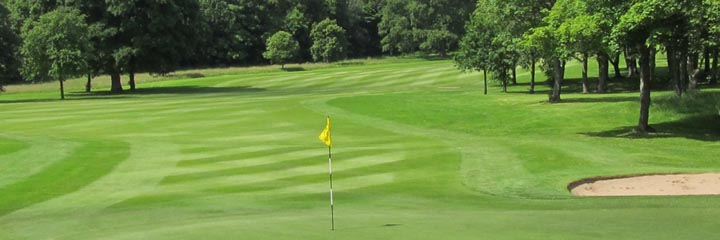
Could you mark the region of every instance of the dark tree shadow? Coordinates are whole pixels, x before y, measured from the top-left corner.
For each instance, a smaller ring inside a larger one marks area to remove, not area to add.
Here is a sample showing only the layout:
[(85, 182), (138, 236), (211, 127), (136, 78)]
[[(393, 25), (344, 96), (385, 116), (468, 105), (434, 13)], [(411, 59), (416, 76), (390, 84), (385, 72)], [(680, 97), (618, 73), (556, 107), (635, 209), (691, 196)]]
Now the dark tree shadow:
[(365, 62), (357, 61), (350, 61), (346, 62), (340, 62), (336, 64), (339, 66), (360, 66), (365, 65)]
[[(252, 93), (266, 91), (264, 88), (255, 88), (247, 86), (233, 87), (216, 87), (194, 86), (177, 86), (175, 87), (166, 87), (144, 88), (140, 88), (130, 91), (124, 91), (121, 95), (142, 95), (165, 94), (203, 94), (226, 93)], [(79, 97), (83, 99), (88, 99), (93, 96), (116, 96), (120, 95), (109, 91), (95, 91), (90, 93), (82, 92), (76, 92), (68, 94), (68, 96)]]
[(603, 97), (589, 98), (563, 98), (559, 104), (566, 103), (607, 103), (628, 102), (635, 102), (639, 101), (639, 97), (633, 96), (621, 97), (601, 96)]
[(280, 70), (283, 70), (281, 71), (290, 72), (296, 72), (305, 71), (307, 70), (302, 67), (286, 67)]
[(66, 99), (62, 100), (59, 98), (36, 99), (22, 99), (4, 100), (0, 100), (0, 104), (26, 103), (34, 103), (55, 102), (70, 101), (87, 100), (91, 100), (114, 99), (118, 99), (127, 98), (127, 96), (116, 95), (98, 96), (94, 96), (86, 95), (82, 97), (78, 98), (67, 98), (73, 95), (71, 94), (66, 94)]
[[(620, 93), (639, 92), (639, 77), (628, 78), (626, 77), (618, 78), (614, 78), (614, 71), (611, 69), (609, 78), (607, 82), (606, 93)], [(655, 73), (653, 81), (651, 86), (652, 90), (668, 90), (673, 89), (672, 82), (668, 75), (669, 75), (668, 67), (657, 67)], [(567, 78), (563, 81), (562, 88), (563, 93), (582, 93), (582, 78)], [(553, 80), (547, 78), (539, 71), (536, 80), (536, 86), (540, 86), (543, 85), (549, 88), (552, 88)], [(598, 79), (597, 77), (588, 77), (588, 85), (590, 93), (596, 94)], [(529, 94), (530, 82), (522, 82), (514, 85), (509, 85), (509, 87), (520, 86), (527, 86), (527, 91), (513, 91), (507, 93), (525, 94)], [(536, 90), (534, 94), (549, 94), (551, 90)], [(624, 70), (621, 73), (626, 74)]]
[(193, 79), (207, 77), (204, 74), (200, 73), (183, 73), (185, 74), (174, 75), (174, 77), (177, 77), (183, 79)]
[(650, 125), (656, 129), (657, 133), (641, 133), (635, 132), (635, 126), (622, 127), (617, 129), (607, 131), (587, 133), (581, 133), (585, 135), (596, 137), (618, 138), (641, 139), (666, 138), (675, 138), (679, 137), (689, 139), (704, 141), (720, 141), (720, 115), (709, 115), (695, 116), (677, 121), (667, 122)]

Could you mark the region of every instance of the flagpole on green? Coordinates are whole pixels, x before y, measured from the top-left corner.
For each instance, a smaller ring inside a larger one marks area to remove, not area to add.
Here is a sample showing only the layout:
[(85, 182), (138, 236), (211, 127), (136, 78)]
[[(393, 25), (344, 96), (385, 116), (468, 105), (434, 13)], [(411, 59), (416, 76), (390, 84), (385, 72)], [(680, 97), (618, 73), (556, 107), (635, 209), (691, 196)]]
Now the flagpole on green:
[(331, 129), (330, 118), (328, 115), (326, 122), (326, 126), (319, 136), (319, 139), (328, 146), (328, 154), (330, 189), (329, 190), (330, 197), (331, 219), (331, 230), (333, 231), (335, 230), (334, 215), (333, 183), (332, 170), (332, 152)]
[(333, 186), (332, 165), (332, 157), (331, 146), (328, 146), (328, 150), (329, 170), (330, 190), (330, 197), (331, 217), (331, 230), (333, 231), (335, 230), (334, 215), (334, 207), (333, 190)]

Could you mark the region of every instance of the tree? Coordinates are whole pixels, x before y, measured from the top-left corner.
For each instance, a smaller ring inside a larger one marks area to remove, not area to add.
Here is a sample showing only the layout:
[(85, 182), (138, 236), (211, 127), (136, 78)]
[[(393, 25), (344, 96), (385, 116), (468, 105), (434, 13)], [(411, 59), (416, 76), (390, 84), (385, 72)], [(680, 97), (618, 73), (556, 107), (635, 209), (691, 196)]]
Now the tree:
[[(532, 51), (528, 52), (523, 52), (533, 49), (527, 49), (528, 45), (524, 45), (524, 35), (532, 28), (542, 25), (542, 19), (546, 16), (548, 11), (553, 7), (555, 0), (539, 0), (535, 1), (517, 0), (505, 0), (501, 1), (489, 1), (498, 6), (492, 15), (502, 27), (499, 29), (503, 32), (507, 33), (510, 39), (504, 42), (509, 45), (503, 47), (509, 51), (506, 56), (512, 65), (510, 68), (512, 72), (512, 76), (511, 81), (513, 85), (517, 84), (516, 71), (516, 66), (521, 65), (528, 65), (532, 68), (533, 63), (537, 60)], [(535, 91), (531, 87), (531, 92)]]
[(214, 0), (199, 0), (203, 22), (204, 36), (200, 55), (204, 58), (205, 63), (214, 64), (227, 64), (236, 63), (244, 60), (248, 57), (248, 53), (245, 48), (252, 44), (248, 41), (251, 39), (250, 33), (244, 29), (241, 21), (242, 13), (239, 11), (243, 8), (237, 5), (236, 1)]
[(560, 0), (555, 3), (547, 16), (543, 18), (543, 25), (538, 27), (532, 28), (527, 35), (528, 41), (534, 44), (534, 48), (540, 50), (540, 54), (551, 71), (553, 82), (551, 95), (549, 97), (550, 102), (555, 103), (561, 101), (561, 96), (562, 84), (564, 80), (565, 66), (566, 61), (572, 56), (573, 52), (568, 45), (568, 41), (563, 41), (563, 33), (561, 26), (574, 17), (576, 8), (576, 0)]
[(330, 62), (340, 60), (346, 58), (347, 54), (347, 49), (348, 43), (345, 35), (346, 31), (337, 24), (336, 20), (326, 19), (314, 25), (310, 35), (313, 42), (313, 44), (310, 50), (313, 57), (313, 60), (318, 61)]
[(334, 13), (332, 18), (337, 20), (339, 26), (346, 30), (349, 45), (354, 47), (348, 49), (348, 56), (354, 57), (378, 55), (382, 53), (380, 42), (380, 37), (378, 33), (378, 25), (381, 18), (382, 0), (335, 0)]
[(294, 39), (290, 33), (283, 31), (279, 31), (273, 35), (267, 40), (265, 53), (263, 53), (263, 56), (270, 61), (275, 64), (281, 64), (281, 67), (283, 70), (286, 63), (295, 59), (297, 55), (299, 50), (299, 46), (298, 42)]
[(0, 49), (4, 49), (0, 53), (0, 90), (3, 89), (2, 85), (3, 81), (8, 81), (17, 80), (19, 77), (19, 60), (17, 55), (20, 44), (20, 38), (13, 29), (9, 11), (3, 4), (0, 4)]
[[(691, 31), (684, 31), (689, 17), (684, 14), (693, 13), (692, 8), (696, 8), (699, 1), (687, 1), (675, 0), (671, 1), (661, 0), (648, 0), (640, 2), (634, 2), (628, 11), (622, 16), (620, 21), (613, 29), (613, 37), (618, 45), (633, 46), (634, 50), (639, 58), (640, 68), (640, 115), (636, 131), (644, 133), (656, 131), (649, 124), (649, 113), (651, 101), (651, 85), (654, 73), (654, 59), (656, 44), (664, 42), (681, 43), (688, 38)], [(684, 52), (688, 49), (678, 48), (672, 51)], [(675, 71), (681, 71), (681, 68), (675, 68)]]
[(472, 1), (462, 0), (439, 0), (435, 1), (419, 0), (387, 0), (382, 10), (382, 17), (378, 27), (382, 38), (381, 43), (384, 52), (405, 54), (420, 51), (427, 53), (435, 53), (443, 56), (455, 49), (460, 38), (464, 33), (463, 25), (470, 15), (474, 6)]
[[(710, 78), (711, 78), (710, 83), (713, 84), (717, 84), (720, 73), (718, 69), (718, 61), (720, 46), (720, 2), (711, 0), (703, 0), (703, 9), (705, 9), (705, 14), (707, 18), (708, 33), (708, 47), (712, 56), (712, 60)], [(710, 58), (705, 60), (709, 62)]]
[(87, 37), (88, 27), (85, 21), (85, 16), (81, 14), (79, 10), (66, 7), (60, 7), (53, 11), (43, 15), (35, 22), (30, 22), (24, 27), (22, 35), (25, 40), (21, 52), (24, 57), (22, 72), (26, 79), (43, 81), (53, 79), (59, 80), (60, 85), (61, 99), (64, 99), (64, 81), (69, 78), (79, 76), (87, 71), (86, 55), (90, 47)]
[(186, 59), (192, 57), (196, 48), (199, 38), (197, 29), (201, 26), (199, 3), (195, 0), (140, 0), (132, 1), (108, 0), (108, 13), (115, 19), (119, 20), (117, 40), (118, 45), (111, 52), (118, 70), (129, 74), (131, 91), (135, 89), (135, 81), (134, 76), (137, 71), (141, 70), (159, 74), (165, 74), (175, 70)]
[(491, 64), (491, 53), (493, 50), (492, 41), (497, 30), (496, 25), (490, 13), (490, 6), (486, 6), (486, 2), (480, 1), (477, 6), (471, 18), (465, 26), (466, 33), (460, 41), (458, 51), (454, 53), (453, 58), (457, 67), (464, 71), (483, 71), (484, 93), (487, 96), (487, 78), (488, 70)]
[[(189, 62), (200, 65), (227, 65), (257, 63), (263, 61), (261, 54), (264, 50), (266, 32), (275, 32), (280, 25), (279, 20), (283, 13), (279, 10), (277, 14), (272, 9), (282, 9), (281, 6), (275, 6), (271, 1), (259, 0), (200, 0), (200, 18), (201, 38), (199, 44), (198, 57)], [(303, 15), (299, 23), (307, 24)], [(295, 31), (287, 31), (292, 33)]]
[(588, 72), (588, 62), (590, 57), (596, 53), (598, 56), (598, 62), (600, 65), (600, 74), (598, 88), (598, 92), (603, 92), (608, 73), (608, 58), (603, 48), (602, 43), (604, 34), (599, 23), (601, 23), (603, 17), (598, 15), (588, 15), (587, 8), (583, 0), (574, 1), (574, 3), (571, 7), (571, 15), (561, 24), (557, 30), (564, 45), (568, 47), (570, 52), (577, 56), (578, 60), (582, 63), (582, 81), (583, 93), (589, 93)]

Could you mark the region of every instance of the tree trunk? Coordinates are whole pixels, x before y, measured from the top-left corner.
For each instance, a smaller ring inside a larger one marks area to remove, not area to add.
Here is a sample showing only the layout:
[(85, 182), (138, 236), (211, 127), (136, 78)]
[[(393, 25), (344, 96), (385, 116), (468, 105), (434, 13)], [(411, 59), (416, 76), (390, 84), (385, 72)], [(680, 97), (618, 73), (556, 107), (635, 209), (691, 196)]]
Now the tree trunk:
[(512, 68), (512, 85), (517, 85), (517, 68), (516, 66)]
[(615, 74), (614, 78), (618, 79), (622, 78), (622, 76), (620, 68), (620, 62), (619, 64), (620, 58), (620, 53), (616, 53), (613, 58), (612, 57), (609, 61), (612, 63), (614, 70)]
[(599, 70), (598, 71), (598, 81), (597, 92), (599, 93), (603, 93), (607, 92), (605, 87), (609, 76), (609, 58), (607, 54), (605, 53), (598, 53), (597, 58)]
[(483, 69), (484, 88), (484, 95), (487, 95), (488, 93), (487, 75), (487, 69)]
[(553, 84), (552, 93), (549, 100), (552, 103), (556, 103), (561, 101), (561, 87), (563, 79), (564, 73), (561, 60), (559, 59), (552, 59), (551, 61), (553, 68), (554, 83)]
[(654, 132), (653, 128), (649, 126), (649, 113), (651, 101), (651, 90), (650, 86), (652, 78), (652, 72), (650, 60), (651, 60), (651, 52), (650, 48), (643, 43), (638, 43), (637, 49), (640, 55), (640, 106), (640, 115), (638, 125), (636, 131), (641, 133)]
[(530, 93), (533, 94), (535, 93), (535, 72), (536, 64), (534, 59), (533, 62), (531, 64), (531, 76), (530, 89)]
[(583, 54), (582, 59), (583, 68), (582, 69), (582, 81), (583, 93), (585, 94), (589, 93), (588, 82), (588, 58), (587, 54)]
[(626, 49), (625, 52), (626, 61), (626, 65), (628, 72), (628, 78), (638, 77), (638, 73), (637, 60), (632, 55), (628, 49)]
[(715, 50), (713, 56), (712, 69), (711, 84), (717, 84), (718, 80), (718, 76), (720, 73), (718, 70), (718, 59), (719, 55), (718, 50)]
[(679, 78), (677, 62), (677, 54), (673, 47), (669, 46), (666, 48), (667, 60), (668, 69), (671, 80), (675, 93), (678, 97), (682, 95), (682, 93), (679, 87), (678, 89), (679, 83)]
[(688, 80), (688, 85), (687, 89), (690, 91), (693, 91), (697, 89), (699, 76), (700, 74), (700, 70), (698, 65), (698, 61), (699, 57), (698, 54), (689, 54), (687, 60), (687, 66)]
[(503, 93), (507, 93), (508, 80), (507, 77), (503, 77), (502, 82)]
[(121, 76), (119, 72), (115, 72), (110, 74), (111, 78), (111, 93), (122, 93), (123, 91), (122, 87)]
[[(702, 75), (707, 77), (708, 76), (710, 75), (711, 68), (710, 61), (711, 55), (711, 51), (708, 49), (706, 49), (704, 53), (704, 70)], [(704, 81), (707, 79), (705, 78), (701, 79)]]
[(85, 87), (85, 91), (88, 93), (90, 93), (92, 89), (92, 74), (88, 73), (87, 76), (87, 82)]
[(135, 74), (135, 73), (132, 69), (129, 73), (129, 78), (128, 85), (130, 86), (130, 90), (133, 91), (136, 89)]
[(650, 61), (649, 59), (650, 70), (649, 75), (650, 73), (650, 78), (648, 79), (654, 79), (654, 75), (656, 71), (656, 49), (653, 47), (651, 47), (650, 50)]
[(677, 87), (681, 93), (681, 94), (685, 92), (686, 92), (686, 87), (685, 83), (689, 82), (688, 81), (687, 60), (687, 52), (685, 52), (681, 50), (679, 50), (678, 55), (678, 65), (677, 63), (679, 74), (678, 85)]
[(64, 90), (64, 82), (61, 78), (59, 81), (60, 86), (61, 100), (64, 100), (65, 99)]

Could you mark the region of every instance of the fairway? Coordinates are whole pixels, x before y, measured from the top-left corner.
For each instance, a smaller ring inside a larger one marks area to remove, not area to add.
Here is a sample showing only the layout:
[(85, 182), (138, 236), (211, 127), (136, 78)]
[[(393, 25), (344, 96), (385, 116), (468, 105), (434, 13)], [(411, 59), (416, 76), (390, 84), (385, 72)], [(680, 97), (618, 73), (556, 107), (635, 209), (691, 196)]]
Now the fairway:
[[(656, 173), (700, 173), (720, 171), (720, 138), (720, 89), (703, 89), (701, 93), (677, 101), (669, 91), (654, 91), (650, 122), (660, 133), (640, 136), (630, 133), (638, 118), (637, 80), (610, 80), (610, 94), (578, 94), (580, 64), (569, 63), (562, 104), (547, 104), (549, 88), (540, 80), (537, 94), (528, 94), (530, 73), (519, 71), (519, 83), (503, 94), (494, 81), (487, 96), (483, 95), (482, 75), (457, 71), (452, 61), (407, 59), (361, 62), (295, 71), (270, 70), (195, 78), (159, 80), (143, 75), (135, 93), (117, 95), (81, 93), (81, 80), (68, 83), (68, 101), (59, 101), (54, 81), (50, 87), (0, 94), (0, 239), (719, 239), (720, 196), (633, 197), (575, 197), (567, 190), (568, 183), (588, 177)], [(328, 197), (327, 149), (317, 137), (325, 125), (325, 115), (333, 117), (333, 155), (336, 231), (330, 231), (330, 211)], [(591, 77), (597, 77), (597, 69), (590, 69)]]

